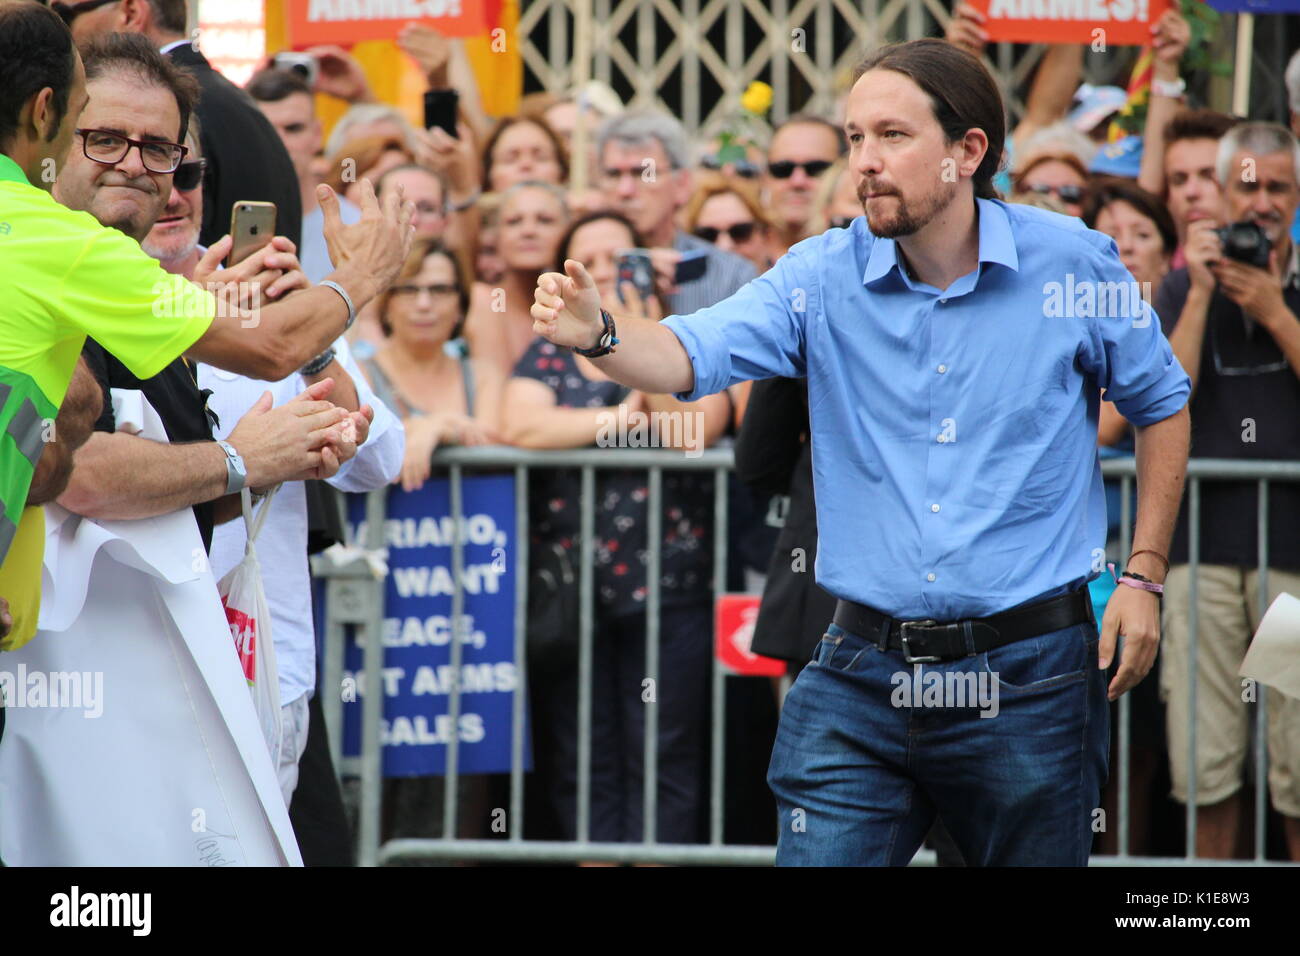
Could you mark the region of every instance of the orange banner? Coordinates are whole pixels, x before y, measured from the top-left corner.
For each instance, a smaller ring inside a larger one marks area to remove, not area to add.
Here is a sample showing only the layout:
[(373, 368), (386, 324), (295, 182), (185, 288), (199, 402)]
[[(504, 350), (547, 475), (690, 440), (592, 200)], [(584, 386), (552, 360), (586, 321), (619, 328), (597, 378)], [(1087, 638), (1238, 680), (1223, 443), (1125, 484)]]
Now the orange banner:
[(991, 41), (1102, 44), (1106, 46), (1145, 45), (1151, 41), (1151, 27), (1170, 5), (1170, 0), (971, 0), (974, 6), (987, 16), (987, 22), (983, 25)]
[(392, 40), (406, 23), (423, 22), (449, 37), (471, 37), (485, 35), (490, 27), (489, 7), (496, 5), (489, 0), (286, 0), (289, 43), (296, 48), (319, 44), (335, 44), (347, 47), (364, 40)]

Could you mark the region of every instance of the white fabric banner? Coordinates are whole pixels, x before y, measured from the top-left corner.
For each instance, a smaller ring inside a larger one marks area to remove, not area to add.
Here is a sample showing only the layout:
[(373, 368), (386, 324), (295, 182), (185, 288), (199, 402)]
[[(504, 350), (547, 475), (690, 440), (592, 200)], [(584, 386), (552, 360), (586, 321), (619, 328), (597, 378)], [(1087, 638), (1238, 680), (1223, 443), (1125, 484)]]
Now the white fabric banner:
[[(130, 865), (153, 866), (302, 865), (288, 814), (191, 509), (143, 520), (90, 520), (53, 505), (46, 508), (47, 532), (40, 631), (23, 649), (0, 655), (0, 675), (9, 701), (5, 734), (0, 743), (0, 855), (8, 865)], [(112, 398), (119, 429), (166, 442), (160, 417), (138, 391), (114, 389)]]

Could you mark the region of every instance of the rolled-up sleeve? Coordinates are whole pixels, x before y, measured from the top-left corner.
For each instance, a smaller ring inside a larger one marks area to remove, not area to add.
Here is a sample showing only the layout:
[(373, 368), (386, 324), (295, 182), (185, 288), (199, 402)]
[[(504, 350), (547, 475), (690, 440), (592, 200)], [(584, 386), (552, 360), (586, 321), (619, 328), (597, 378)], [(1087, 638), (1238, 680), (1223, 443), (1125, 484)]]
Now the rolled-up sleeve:
[(1191, 381), (1175, 356), (1156, 312), (1138, 293), (1139, 286), (1121, 263), (1113, 240), (1106, 239), (1107, 249), (1097, 249), (1090, 262), (1091, 277), (1096, 284), (1097, 307), (1092, 318), (1091, 346), (1088, 350), (1087, 362), (1107, 400), (1113, 402), (1120, 413), (1135, 426), (1146, 426), (1170, 417), (1186, 405), (1191, 392)]
[(806, 374), (806, 321), (820, 305), (815, 271), (810, 268), (803, 249), (796, 249), (781, 258), (775, 266), (717, 304), (691, 314), (670, 316), (662, 322), (677, 336), (691, 360), (695, 375), (694, 389), (676, 396), (683, 401), (693, 401), (740, 382), (780, 376), (798, 379)]
[(396, 479), (400, 472), (405, 450), (405, 434), (402, 422), (374, 393), (344, 340), (340, 338), (334, 344), (337, 358), (353, 379), (360, 404), (368, 404), (375, 410), (367, 441), (359, 447), (355, 456), (340, 467), (338, 472), (327, 480), (329, 484), (343, 492), (364, 492), (385, 487)]

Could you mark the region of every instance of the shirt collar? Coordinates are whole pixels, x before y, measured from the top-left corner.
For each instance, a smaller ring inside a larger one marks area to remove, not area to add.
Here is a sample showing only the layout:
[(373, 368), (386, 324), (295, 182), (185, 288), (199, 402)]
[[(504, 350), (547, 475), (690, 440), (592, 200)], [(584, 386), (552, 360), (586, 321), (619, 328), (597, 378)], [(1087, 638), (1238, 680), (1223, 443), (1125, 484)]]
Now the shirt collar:
[(17, 182), (27, 185), (31, 185), (26, 175), (16, 162), (6, 155), (0, 154), (0, 181), (10, 181)]
[[(984, 199), (977, 199), (979, 239), (979, 263), (998, 263), (1017, 271), (1019, 262), (1014, 239), (1004, 205), (1000, 202)], [(873, 243), (863, 278), (864, 284), (870, 284), (882, 278), (895, 268), (902, 274), (902, 269), (895, 240), (877, 237)]]

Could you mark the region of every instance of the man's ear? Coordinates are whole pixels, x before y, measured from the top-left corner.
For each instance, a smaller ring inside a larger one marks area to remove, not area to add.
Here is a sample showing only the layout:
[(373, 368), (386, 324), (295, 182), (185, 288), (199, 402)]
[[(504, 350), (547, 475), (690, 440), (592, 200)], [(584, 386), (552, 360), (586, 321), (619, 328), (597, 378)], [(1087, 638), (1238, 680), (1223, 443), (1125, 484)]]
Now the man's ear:
[(989, 148), (989, 142), (987, 134), (980, 128), (972, 128), (967, 130), (963, 142), (963, 156), (960, 166), (961, 175), (965, 177), (973, 177), (978, 170)]
[(29, 112), (24, 115), (20, 114), (20, 129), (24, 122), (29, 123), (34, 136), (38, 141), (46, 142), (58, 123), (54, 108), (54, 92), (52, 88), (46, 87), (38, 91), (30, 100)]
[(141, 33), (153, 40), (157, 25), (154, 21), (153, 11), (148, 0), (122, 0), (117, 11), (118, 22), (113, 29), (121, 31)]

